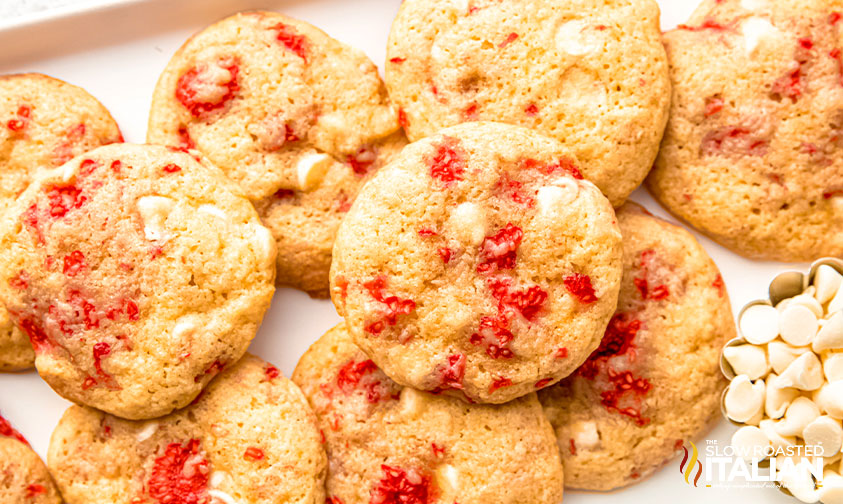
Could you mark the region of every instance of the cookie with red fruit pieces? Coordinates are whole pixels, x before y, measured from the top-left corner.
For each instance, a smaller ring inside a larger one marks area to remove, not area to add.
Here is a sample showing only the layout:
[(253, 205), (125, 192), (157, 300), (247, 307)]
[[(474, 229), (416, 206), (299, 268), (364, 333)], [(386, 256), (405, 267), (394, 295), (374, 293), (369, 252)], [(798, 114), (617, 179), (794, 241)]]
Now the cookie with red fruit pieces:
[(239, 359), (253, 338), (274, 293), (275, 242), (237, 186), (206, 160), (161, 146), (120, 144), (100, 147), (38, 176), (7, 212), (0, 229), (0, 297), (17, 327), (28, 336), (36, 354), (36, 366), (43, 379), (64, 398), (134, 420), (161, 416), (190, 403), (216, 374)]
[(646, 183), (651, 192), (669, 211), (728, 248), (748, 258), (784, 261), (808, 261), (821, 256), (840, 256), (843, 252), (843, 126), (843, 2), (839, 0), (748, 0), (724, 2), (705, 0), (686, 23), (665, 34), (673, 86), (671, 114), (658, 160)]
[(147, 141), (199, 150), (242, 187), (277, 241), (277, 284), (298, 288), (316, 297), (327, 297), (332, 247), (337, 228), (363, 183), (407, 143), (400, 127), (397, 110), (390, 103), (376, 66), (360, 51), (334, 39), (308, 23), (270, 12), (248, 12), (225, 18), (193, 36), (176, 53), (161, 76), (154, 94)]
[[(49, 76), (31, 73), (0, 76), (0, 220), (5, 211), (28, 185), (37, 173), (61, 165), (75, 156), (99, 146), (123, 141), (119, 128), (107, 109), (85, 90)], [(14, 327), (5, 309), (0, 304), (0, 371), (16, 371), (32, 367), (35, 356), (25, 334)]]
[(391, 98), (398, 105), (408, 137), (413, 141), (434, 134), (441, 128), (469, 121), (497, 121), (528, 127), (560, 141), (583, 163), (583, 174), (606, 194), (614, 206), (620, 206), (634, 189), (640, 185), (653, 165), (667, 119), (670, 91), (666, 55), (661, 40), (659, 5), (653, 0), (624, 0), (611, 2), (530, 0), (415, 0), (402, 3), (389, 35), (385, 80)]
[(628, 203), (617, 211), (623, 238), (624, 272), (618, 306), (599, 347), (575, 373), (558, 384), (539, 392), (539, 398), (555, 430), (565, 470), (565, 485), (572, 489), (607, 490), (635, 483), (649, 476), (683, 449), (683, 442), (700, 437), (720, 419), (719, 399), (725, 383), (718, 366), (721, 346), (736, 334), (730, 303), (722, 278), (715, 264), (689, 232), (653, 216), (636, 204)]
[(503, 504), (559, 504), (563, 495), (563, 472), (552, 429), (534, 392), (503, 405), (468, 404), (458, 399), (436, 395), (401, 386), (388, 378), (353, 342), (344, 324), (339, 324), (314, 343), (300, 360), (293, 374), (293, 381), (299, 385), (316, 413), (327, 451), (328, 467), (326, 479), (327, 503), (358, 504), (412, 503), (417, 504)]
[(44, 463), (31, 447), (26, 439), (4, 418), (0, 416), (0, 477), (0, 502), (6, 503), (49, 504), (59, 504), (63, 502), (53, 480)]
[(621, 275), (621, 239), (612, 205), (591, 182), (583, 180), (579, 163), (562, 144), (525, 128), (497, 123), (466, 123), (409, 145), (365, 186), (338, 232), (331, 273), (332, 297), (339, 314), (345, 318), (356, 344), (395, 382), (418, 389), (452, 394), (483, 403), (502, 403), (544, 387), (572, 373), (597, 346), (616, 304)]
[(300, 389), (271, 364), (248, 354), (216, 378), (194, 403), (167, 416), (147, 421), (124, 420), (88, 407), (73, 406), (66, 411), (52, 435), (47, 464), (68, 504), (107, 502), (111, 504), (325, 504), (324, 478), (326, 471), (326, 458), (315, 416)]

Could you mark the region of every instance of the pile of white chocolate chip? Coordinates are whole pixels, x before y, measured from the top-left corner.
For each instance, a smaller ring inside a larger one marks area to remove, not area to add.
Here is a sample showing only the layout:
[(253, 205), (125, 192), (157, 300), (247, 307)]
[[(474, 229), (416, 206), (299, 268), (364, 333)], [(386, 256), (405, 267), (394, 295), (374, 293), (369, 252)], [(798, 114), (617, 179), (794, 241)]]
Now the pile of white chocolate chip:
[[(764, 304), (749, 305), (740, 316), (739, 325), (745, 343), (726, 346), (722, 354), (735, 373), (724, 399), (724, 411), (731, 420), (744, 425), (732, 437), (732, 446), (752, 458), (752, 454), (775, 453), (779, 480), (795, 497), (804, 502), (843, 503), (843, 463), (840, 458), (843, 447), (843, 297), (843, 276), (830, 266), (820, 265), (811, 284), (802, 294), (780, 301), (776, 307)], [(794, 453), (799, 445), (821, 457), (824, 466), (822, 485), (816, 485), (807, 464), (794, 464), (797, 470), (783, 471), (785, 452)]]

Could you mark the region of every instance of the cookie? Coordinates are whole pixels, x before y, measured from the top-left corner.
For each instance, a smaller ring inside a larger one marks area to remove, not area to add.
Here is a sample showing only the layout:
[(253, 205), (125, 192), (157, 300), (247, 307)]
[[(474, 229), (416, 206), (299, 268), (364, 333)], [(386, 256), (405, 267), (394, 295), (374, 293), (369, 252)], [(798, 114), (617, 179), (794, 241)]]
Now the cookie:
[(277, 241), (277, 284), (295, 287), (318, 297), (327, 297), (331, 252), (336, 230), (362, 184), (406, 143), (398, 121), (397, 111), (390, 104), (376, 67), (362, 52), (333, 39), (308, 23), (270, 12), (252, 12), (231, 16), (209, 27), (187, 41), (169, 63), (160, 78), (154, 94), (147, 141), (198, 149), (242, 187)]
[(539, 393), (539, 398), (556, 432), (565, 470), (566, 487), (591, 490), (607, 490), (634, 483), (648, 476), (682, 449), (683, 441), (699, 437), (720, 418), (719, 398), (725, 383), (719, 369), (720, 346), (736, 334), (728, 296), (717, 267), (690, 233), (651, 215), (640, 206), (629, 203), (617, 211), (623, 237), (624, 273), (617, 310), (599, 347), (575, 373), (558, 384)]
[(331, 272), (332, 297), (340, 315), (345, 317), (356, 343), (397, 383), (419, 389), (463, 395), (474, 401), (500, 403), (519, 397), (568, 376), (597, 346), (614, 308), (622, 270), (620, 235), (610, 203), (592, 183), (583, 180), (576, 161), (561, 144), (521, 127), (492, 123), (470, 123), (453, 127), (410, 145), (367, 183), (339, 229)]
[(441, 128), (468, 121), (485, 120), (504, 122), (532, 128), (565, 144), (583, 162), (583, 174), (606, 194), (616, 207), (643, 181), (655, 158), (667, 118), (670, 88), (665, 51), (661, 41), (658, 6), (654, 0), (624, 0), (607, 3), (590, 0), (574, 0), (565, 2), (525, 0), (414, 0), (403, 2), (390, 32), (387, 55), (386, 83), (390, 96), (400, 108), (402, 123), (411, 141), (433, 134)]
[(563, 487), (562, 465), (554, 441), (553, 431), (533, 393), (503, 405), (471, 405), (457, 399), (434, 395), (401, 386), (391, 380), (354, 344), (344, 324), (340, 324), (317, 341), (302, 357), (293, 374), (293, 381), (299, 385), (315, 410), (328, 454), (327, 503), (360, 504), (421, 503), (501, 504), (510, 503), (557, 504), (562, 501)]
[(96, 149), (38, 177), (9, 210), (0, 234), (0, 296), (16, 325), (28, 335), (36, 354), (36, 368), (48, 384), (65, 398), (130, 419), (157, 417), (187, 405), (220, 370), (242, 357), (270, 303), (274, 290), (275, 243), (249, 202), (223, 173), (205, 160), (159, 146), (120, 144)]
[(704, 1), (686, 24), (665, 35), (673, 84), (671, 115), (660, 154), (647, 184), (652, 193), (667, 209), (731, 250), (750, 258), (787, 261), (808, 261), (818, 257), (843, 255), (843, 233), (838, 232), (843, 221), (843, 8), (841, 0), (748, 0), (724, 2)]
[[(63, 164), (74, 156), (101, 145), (123, 141), (119, 128), (105, 107), (83, 89), (42, 74), (0, 75), (0, 217), (28, 185), (37, 172)], [(5, 309), (0, 304), (0, 371), (15, 371), (32, 367), (35, 356), (25, 334), (15, 328)]]
[(115, 504), (230, 504), (234, 503), (321, 504), (325, 502), (324, 483), (326, 460), (315, 417), (298, 387), (280, 374), (277, 368), (252, 355), (247, 355), (212, 382), (194, 404), (164, 417), (144, 422), (124, 420), (87, 407), (74, 406), (67, 410), (53, 433), (49, 449), (48, 464), (68, 504), (103, 502)]
[(61, 504), (62, 500), (44, 463), (32, 449), (26, 439), (4, 418), (0, 415), (0, 476), (0, 502), (8, 503), (47, 504)]

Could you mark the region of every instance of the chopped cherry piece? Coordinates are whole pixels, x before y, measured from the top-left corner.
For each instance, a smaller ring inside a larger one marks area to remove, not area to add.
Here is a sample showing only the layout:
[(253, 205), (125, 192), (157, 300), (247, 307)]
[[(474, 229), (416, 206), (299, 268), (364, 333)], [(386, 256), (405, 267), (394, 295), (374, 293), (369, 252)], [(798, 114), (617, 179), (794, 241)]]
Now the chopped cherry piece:
[(438, 493), (431, 476), (414, 469), (407, 470), (383, 464), (381, 468), (383, 475), (381, 479), (371, 491), (369, 504), (429, 504), (435, 501)]
[(232, 60), (209, 63), (190, 69), (178, 79), (175, 95), (178, 101), (195, 117), (200, 117), (223, 107), (234, 98), (236, 93), (240, 88), (238, 82), (239, 65)]
[(564, 277), (563, 282), (567, 290), (578, 299), (581, 303), (588, 304), (595, 302), (598, 299), (589, 276), (577, 273)]
[(209, 500), (208, 488), (210, 465), (201, 452), (199, 439), (191, 439), (183, 445), (177, 442), (168, 444), (162, 455), (154, 460), (147, 486), (150, 497), (154, 499), (160, 504), (207, 504)]
[(481, 261), (477, 268), (478, 273), (487, 273), (499, 270), (506, 270), (515, 268), (517, 256), (517, 250), (520, 245), (523, 238), (523, 232), (520, 228), (508, 222), (505, 228), (493, 235), (485, 237), (480, 250)]
[(76, 250), (64, 257), (63, 273), (69, 277), (73, 277), (80, 273), (86, 266), (84, 254), (80, 251)]
[(497, 376), (493, 381), (489, 388), (489, 394), (493, 394), (496, 390), (512, 386), (512, 382), (511, 379), (500, 376)]
[(284, 23), (280, 23), (272, 28), (277, 31), (276, 39), (284, 45), (286, 49), (297, 55), (299, 57), (306, 62), (307, 61), (308, 39), (302, 35), (293, 27)]
[(568, 357), (568, 351), (567, 347), (560, 347), (556, 352), (556, 358), (559, 359), (563, 359)]
[(254, 462), (259, 461), (265, 458), (265, 454), (262, 449), (255, 447), (248, 447), (245, 451), (243, 457), (247, 460)]
[(437, 146), (435, 151), (429, 160), (431, 177), (440, 180), (446, 187), (459, 180), (463, 180), (463, 174), (466, 166), (463, 153), (458, 145), (459, 141), (455, 138), (446, 136), (441, 143)]

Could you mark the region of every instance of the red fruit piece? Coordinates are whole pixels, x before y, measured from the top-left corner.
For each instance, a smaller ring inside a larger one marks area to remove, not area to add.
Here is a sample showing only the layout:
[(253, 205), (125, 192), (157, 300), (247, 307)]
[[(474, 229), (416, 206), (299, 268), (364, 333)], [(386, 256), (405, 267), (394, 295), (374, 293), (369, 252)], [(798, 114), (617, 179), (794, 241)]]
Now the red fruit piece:
[(625, 406), (621, 403), (626, 395), (630, 394), (639, 399), (647, 394), (653, 385), (646, 379), (635, 376), (631, 371), (615, 372), (609, 369), (609, 380), (614, 388), (601, 392), (601, 404), (609, 410), (632, 418), (638, 426), (643, 426), (648, 424), (651, 419), (643, 417), (640, 409), (630, 406)]
[(400, 315), (408, 315), (415, 309), (416, 305), (414, 301), (410, 299), (402, 299), (395, 295), (389, 296), (385, 293), (387, 281), (387, 276), (382, 274), (363, 284), (364, 288), (368, 291), (374, 299), (384, 305), (380, 312), (380, 318), (366, 327), (367, 331), (373, 334), (378, 334), (385, 329), (384, 322), (390, 326), (396, 325)]
[(27, 498), (32, 498), (38, 495), (41, 495), (47, 492), (46, 488), (42, 485), (38, 484), (29, 484), (26, 489), (26, 494)]
[(255, 447), (248, 447), (245, 451), (243, 456), (246, 460), (254, 462), (259, 461), (265, 458), (265, 454), (263, 450), (259, 448)]
[(496, 390), (512, 386), (512, 380), (501, 376), (497, 376), (493, 381), (489, 388), (488, 394), (493, 394)]
[(576, 445), (574, 439), (570, 438), (572, 439), (569, 439), (569, 452), (573, 455), (575, 456), (577, 452)]
[(843, 52), (838, 48), (834, 48), (829, 54), (832, 59), (836, 60), (838, 69), (838, 72), (840, 76), (840, 85), (843, 86)]
[(843, 15), (839, 12), (832, 12), (829, 17), (829, 22), (831, 25), (835, 25), (843, 19)]
[(186, 126), (183, 125), (179, 127), (177, 134), (178, 136), (178, 143), (177, 147), (186, 150), (191, 149), (195, 149), (196, 145), (193, 139), (192, 139)]
[(553, 380), (552, 378), (545, 378), (535, 383), (535, 388), (537, 389), (541, 389), (545, 387), (550, 384)]
[(506, 277), (496, 276), (488, 279), (487, 284), (492, 292), (492, 297), (498, 301), (498, 307), (499, 313), (505, 313), (515, 308), (527, 320), (532, 321), (542, 309), (548, 296), (546, 292), (540, 286), (535, 285), (525, 289), (517, 290), (511, 288), (512, 279)]
[(338, 497), (334, 496), (332, 497), (327, 497), (326, 500), (325, 504), (344, 504), (344, 502)]
[(465, 372), (466, 358), (464, 354), (452, 354), (447, 358), (445, 362), (438, 365), (435, 371), (439, 384), (433, 392), (437, 392), (446, 389), (452, 389), (461, 390), (463, 387), (463, 381)]
[(201, 452), (200, 439), (191, 439), (183, 445), (177, 442), (168, 444), (163, 454), (155, 459), (147, 485), (149, 496), (160, 504), (208, 504), (209, 500), (208, 491), (208, 484), (210, 469), (210, 465)]
[(725, 284), (721, 274), (719, 274), (714, 278), (716, 279), (712, 282), (712, 286), (718, 290), (718, 296), (722, 298), (725, 294)]
[(723, 99), (718, 96), (713, 96), (706, 99), (705, 108), (705, 117), (707, 118), (715, 115), (722, 111), (724, 107), (725, 103)]
[(409, 126), (409, 121), (407, 117), (406, 113), (403, 108), (399, 108), (398, 111), (398, 121), (400, 126), (405, 129)]
[(277, 31), (276, 39), (283, 44), (286, 49), (295, 54), (306, 62), (307, 61), (308, 39), (302, 35), (293, 27), (283, 23), (279, 23), (272, 28)]
[(346, 159), (355, 174), (362, 175), (368, 174), (377, 157), (376, 152), (371, 147), (365, 146), (360, 148), (356, 154), (352, 155), (348, 155)]
[(678, 25), (677, 28), (681, 30), (696, 32), (707, 30), (724, 31), (727, 29), (727, 27), (712, 19), (706, 19), (701, 25), (697, 26), (691, 26), (683, 24)]
[(195, 382), (198, 383), (202, 380), (203, 376), (211, 375), (212, 377), (215, 376), (224, 370), (227, 364), (216, 359), (203, 374), (197, 375), (194, 379)]
[(531, 103), (525, 108), (525, 112), (527, 116), (531, 117), (535, 117), (539, 112), (539, 108), (535, 103)]
[(594, 379), (600, 370), (600, 365), (613, 357), (626, 354), (634, 348), (634, 339), (641, 328), (641, 322), (623, 313), (616, 313), (610, 321), (599, 346), (589, 357), (586, 361), (576, 372), (581, 376), (588, 379)]
[(499, 48), (503, 48), (510, 44), (516, 40), (517, 40), (519, 36), (517, 33), (511, 32), (498, 46)]
[(180, 77), (177, 83), (175, 95), (178, 101), (195, 117), (200, 117), (223, 107), (235, 97), (235, 93), (239, 90), (238, 78), (239, 66), (234, 60), (227, 60), (208, 63), (192, 68)]
[(431, 446), (434, 457), (440, 458), (445, 456), (446, 454), (446, 448), (443, 446), (438, 445), (438, 444), (434, 442), (430, 444), (432, 445)]
[(381, 479), (370, 492), (370, 499), (369, 504), (428, 504), (434, 502), (438, 493), (430, 475), (415, 469), (407, 470), (383, 464), (381, 468), (384, 474)]
[(382, 400), (392, 398), (390, 383), (386, 382), (387, 378), (383, 377), (378, 368), (372, 360), (358, 361), (351, 360), (342, 367), (338, 373), (336, 380), (338, 388), (346, 394), (352, 393), (357, 390), (361, 390), (365, 392), (366, 400), (371, 404), (376, 404)]
[(392, 63), (400, 64), (406, 61), (406, 58), (398, 57), (394, 57), (389, 60)]
[(557, 355), (555, 355), (557, 359), (563, 359), (568, 357), (568, 350), (566, 347), (562, 347), (558, 349), (557, 348), (556, 354)]
[(270, 364), (266, 364), (268, 365), (265, 368), (265, 373), (268, 379), (271, 380), (278, 378), (280, 375), (280, 370), (276, 367)]
[(162, 169), (165, 173), (170, 173), (170, 174), (179, 172), (183, 169), (181, 167), (173, 163), (170, 163), (165, 165)]
[(54, 343), (50, 338), (34, 317), (29, 317), (18, 321), (17, 324), (24, 333), (28, 336), (33, 347), (36, 353), (52, 349), (55, 345)]
[(29, 285), (29, 277), (27, 273), (22, 270), (16, 275), (8, 280), (9, 285), (14, 289), (19, 290), (26, 290)]
[(13, 438), (29, 446), (28, 442), (20, 432), (13, 428), (9, 422), (5, 418), (0, 415), (0, 436), (8, 437)]
[(511, 320), (504, 314), (499, 314), (495, 316), (486, 316), (482, 317), (477, 332), (472, 334), (469, 340), (472, 345), (485, 347), (487, 355), (494, 359), (502, 358), (507, 359), (512, 358), (514, 354), (511, 349), (507, 348), (508, 343), (514, 339), (513, 333), (509, 330)]
[(521, 170), (536, 170), (546, 175), (552, 175), (567, 174), (579, 180), (583, 180), (583, 176), (581, 172), (572, 160), (563, 157), (552, 163), (546, 163), (530, 158), (524, 159), (521, 163)]
[(520, 245), (523, 238), (523, 232), (520, 228), (508, 222), (505, 228), (493, 235), (486, 237), (481, 245), (480, 254), (481, 261), (477, 267), (477, 273), (487, 273), (499, 270), (506, 270), (515, 268), (517, 256), (517, 250)]
[(80, 251), (76, 250), (64, 257), (63, 273), (69, 277), (73, 277), (80, 273), (86, 266), (84, 254)]
[(450, 260), (452, 255), (452, 251), (449, 248), (445, 247), (441, 247), (437, 249), (437, 252), (441, 259), (442, 259), (443, 263), (448, 264)]
[(459, 180), (463, 180), (463, 175), (466, 165), (465, 166), (464, 154), (459, 146), (459, 141), (455, 138), (446, 136), (438, 145), (435, 151), (428, 161), (430, 168), (431, 177), (440, 180), (446, 187)]
[(588, 304), (595, 302), (598, 299), (596, 295), (589, 276), (577, 273), (564, 277), (563, 282), (567, 290), (578, 299), (581, 303)]
[(496, 189), (502, 192), (516, 203), (525, 207), (532, 208), (535, 204), (535, 200), (530, 196), (525, 193), (523, 188), (524, 184), (511, 178), (505, 172), (496, 185)]
[(768, 141), (753, 135), (751, 131), (745, 128), (728, 126), (708, 132), (704, 137), (701, 143), (701, 154), (705, 156), (722, 155), (736, 155), (763, 156), (767, 153)]
[(82, 191), (75, 186), (57, 186), (51, 185), (46, 188), (49, 208), (49, 215), (56, 218), (64, 217), (70, 210), (79, 208), (87, 201), (87, 197), (82, 194)]
[(7, 128), (15, 133), (19, 133), (23, 131), (29, 123), (29, 119), (31, 115), (31, 108), (26, 105), (21, 105), (17, 111), (16, 118), (12, 119), (7, 122)]
[(803, 73), (800, 65), (775, 81), (772, 86), (770, 93), (776, 99), (788, 98), (795, 102), (801, 97), (805, 90), (805, 84), (803, 80)]
[(431, 237), (436, 236), (439, 234), (433, 230), (429, 228), (422, 228), (418, 230), (418, 235), (421, 237)]

